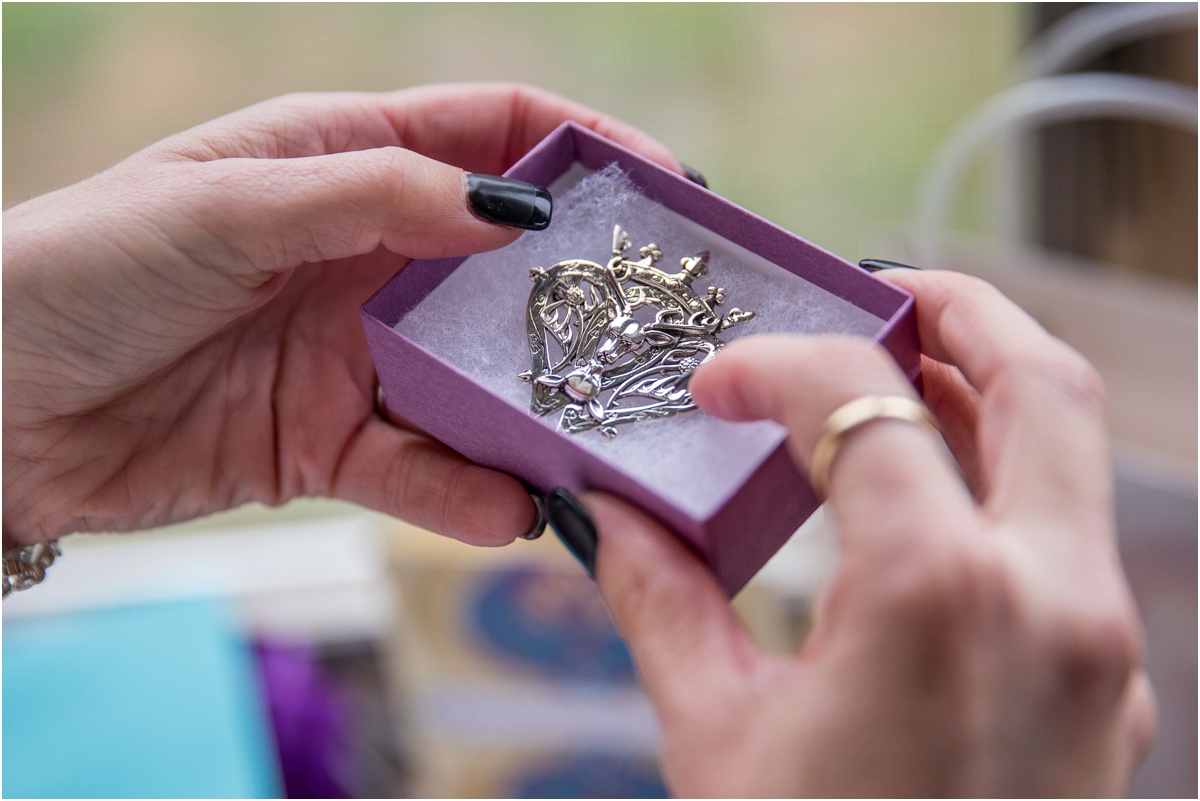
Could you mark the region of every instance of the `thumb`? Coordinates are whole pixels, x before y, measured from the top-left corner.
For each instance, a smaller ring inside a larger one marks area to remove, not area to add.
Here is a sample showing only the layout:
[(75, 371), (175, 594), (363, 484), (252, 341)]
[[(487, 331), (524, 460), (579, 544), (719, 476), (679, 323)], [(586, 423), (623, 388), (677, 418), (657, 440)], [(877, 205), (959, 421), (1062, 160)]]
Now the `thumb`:
[(521, 234), (517, 228), (538, 230), (549, 225), (552, 201), (548, 191), (524, 182), (489, 176), (468, 175), (460, 169), (398, 147), (382, 148), (289, 159), (227, 159), (171, 166), (190, 171), (189, 190), (199, 181), (200, 191), (190, 191), (192, 220), (202, 232), (242, 257), (234, 263), (258, 272), (276, 272), (303, 264), (366, 254), (381, 246), (408, 258), (439, 258), (483, 252), (509, 244)]
[(471, 463), (449, 448), (415, 431), (372, 417), (352, 436), (343, 449), (329, 494), (410, 522), (421, 527), (473, 545), (502, 546), (529, 531), (539, 516), (527, 490), (514, 477)]
[(698, 704), (709, 704), (743, 682), (744, 674), (753, 668), (762, 654), (730, 608), (726, 595), (708, 570), (682, 543), (653, 521), (613, 497), (589, 493), (581, 499), (593, 515), (600, 531), (596, 567), (597, 580), (617, 627), (630, 648), (646, 690), (664, 718), (690, 715)]

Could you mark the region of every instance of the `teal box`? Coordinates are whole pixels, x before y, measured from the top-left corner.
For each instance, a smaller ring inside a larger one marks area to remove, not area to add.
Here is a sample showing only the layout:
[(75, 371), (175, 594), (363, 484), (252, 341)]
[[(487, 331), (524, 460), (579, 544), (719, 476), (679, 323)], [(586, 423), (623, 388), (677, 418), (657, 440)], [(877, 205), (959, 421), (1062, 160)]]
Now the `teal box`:
[(3, 633), (3, 790), (4, 797), (274, 797), (282, 794), (272, 735), (252, 653), (225, 605), (212, 599), (126, 607), (6, 621)]

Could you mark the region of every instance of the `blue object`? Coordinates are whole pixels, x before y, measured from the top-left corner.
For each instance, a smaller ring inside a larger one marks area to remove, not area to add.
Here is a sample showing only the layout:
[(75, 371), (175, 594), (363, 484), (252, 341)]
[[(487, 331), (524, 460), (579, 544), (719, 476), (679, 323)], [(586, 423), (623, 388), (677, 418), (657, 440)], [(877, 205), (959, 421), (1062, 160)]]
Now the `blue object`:
[(548, 766), (517, 778), (510, 789), (512, 798), (529, 799), (601, 798), (614, 799), (647, 799), (670, 798), (669, 794), (653, 762), (648, 763), (643, 760), (614, 757), (603, 754), (581, 754), (572, 758), (552, 763)]
[(3, 638), (3, 795), (9, 797), (275, 797), (281, 792), (269, 723), (258, 687), (253, 655), (224, 605), (212, 599), (118, 608), (5, 622)]
[(636, 679), (632, 658), (612, 623), (594, 582), (581, 576), (568, 578), (538, 566), (518, 565), (494, 570), (479, 581), (464, 609), (468, 629), (486, 650), (503, 658), (512, 666), (526, 669), (550, 679), (633, 685)]

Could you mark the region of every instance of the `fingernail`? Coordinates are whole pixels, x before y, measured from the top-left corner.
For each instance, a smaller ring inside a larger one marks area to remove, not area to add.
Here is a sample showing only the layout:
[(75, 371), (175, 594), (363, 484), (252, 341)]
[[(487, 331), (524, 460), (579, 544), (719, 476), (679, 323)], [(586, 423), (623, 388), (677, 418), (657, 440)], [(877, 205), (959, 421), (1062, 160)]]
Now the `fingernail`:
[(708, 183), (703, 174), (691, 167), (685, 164), (681, 164), (681, 166), (684, 171), (685, 175), (688, 179), (704, 188), (708, 188)]
[(503, 225), (530, 230), (544, 230), (551, 222), (552, 198), (547, 190), (525, 182), (501, 177), (470, 173), (466, 178), (467, 196), (471, 207), (475, 214), (485, 220)]
[(540, 492), (531, 488), (527, 484), (526, 489), (535, 507), (535, 519), (528, 531), (521, 535), (521, 538), (528, 540), (534, 540), (539, 538), (544, 532), (547, 522), (547, 515), (546, 504)]
[(597, 530), (589, 514), (572, 494), (560, 488), (552, 491), (547, 499), (547, 511), (549, 524), (559, 538), (571, 553), (582, 565), (590, 577), (595, 578), (595, 561), (597, 546)]
[(917, 270), (921, 268), (910, 265), (892, 261), (876, 259), (865, 259), (858, 262), (859, 267), (872, 273), (888, 269), (904, 269)]

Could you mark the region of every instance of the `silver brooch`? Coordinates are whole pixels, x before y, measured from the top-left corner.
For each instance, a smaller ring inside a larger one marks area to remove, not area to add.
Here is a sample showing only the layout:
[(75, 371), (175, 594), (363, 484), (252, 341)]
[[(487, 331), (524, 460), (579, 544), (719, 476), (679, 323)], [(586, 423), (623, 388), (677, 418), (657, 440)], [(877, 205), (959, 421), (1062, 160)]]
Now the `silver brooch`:
[(536, 267), (529, 272), (534, 284), (527, 306), (527, 323), (532, 369), (518, 376), (532, 385), (531, 412), (541, 417), (562, 409), (558, 428), (571, 434), (598, 428), (607, 439), (617, 435), (617, 425), (678, 414), (696, 408), (687, 384), (696, 367), (712, 358), (725, 343), (718, 334), (756, 315), (735, 307), (722, 316), (714, 310), (725, 302), (725, 289), (711, 285), (703, 297), (692, 288), (692, 281), (706, 274), (708, 252), (681, 259), (681, 271), (670, 274), (654, 266), (663, 254), (654, 243), (640, 249), (641, 260), (633, 261), (623, 256), (631, 246), (625, 231), (619, 225), (614, 228), (612, 257), (606, 266), (580, 259), (563, 261), (547, 269)]

